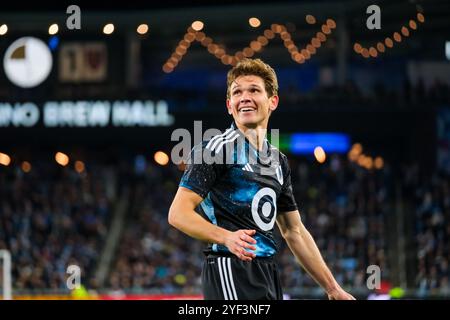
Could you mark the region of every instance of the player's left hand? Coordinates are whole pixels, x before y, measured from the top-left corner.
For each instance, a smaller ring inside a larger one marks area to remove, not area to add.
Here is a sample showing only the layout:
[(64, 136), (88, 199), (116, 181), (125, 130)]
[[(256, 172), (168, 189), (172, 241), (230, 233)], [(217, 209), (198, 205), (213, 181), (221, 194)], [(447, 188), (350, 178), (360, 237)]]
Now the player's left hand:
[(334, 289), (326, 294), (328, 294), (328, 299), (331, 300), (356, 300), (353, 296), (345, 291), (341, 288), (340, 287), (335, 289)]

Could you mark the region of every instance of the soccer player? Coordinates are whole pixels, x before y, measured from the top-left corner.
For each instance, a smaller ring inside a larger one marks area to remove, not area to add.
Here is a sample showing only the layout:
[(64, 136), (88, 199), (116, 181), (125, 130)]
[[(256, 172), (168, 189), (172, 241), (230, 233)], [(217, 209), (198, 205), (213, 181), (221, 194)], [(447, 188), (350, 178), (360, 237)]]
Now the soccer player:
[(259, 59), (244, 59), (227, 73), (227, 110), (234, 120), (230, 128), (223, 133), (194, 147), (170, 209), (168, 219), (170, 224), (190, 236), (209, 243), (202, 272), (202, 286), (205, 299), (220, 300), (254, 299), (259, 300), (283, 298), (279, 272), (273, 259), (277, 249), (273, 229), (276, 221), (283, 237), (300, 264), (326, 292), (329, 299), (344, 300), (354, 300), (352, 296), (341, 288), (326, 265), (312, 237), (302, 223), (292, 190), (290, 170), (286, 157), (267, 141), (266, 133), (271, 113), (276, 110), (279, 101), (277, 76), (272, 68)]

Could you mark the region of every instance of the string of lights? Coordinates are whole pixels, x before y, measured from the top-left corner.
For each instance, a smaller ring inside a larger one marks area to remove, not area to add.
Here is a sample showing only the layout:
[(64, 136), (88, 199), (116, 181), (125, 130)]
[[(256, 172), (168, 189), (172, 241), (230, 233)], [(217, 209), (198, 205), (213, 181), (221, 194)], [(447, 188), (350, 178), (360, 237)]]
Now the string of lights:
[[(253, 40), (244, 48), (232, 54), (227, 53), (223, 45), (217, 43), (203, 32), (204, 23), (200, 21), (194, 21), (188, 29), (184, 36), (165, 63), (163, 64), (162, 69), (165, 73), (169, 73), (173, 72), (189, 49), (193, 42), (198, 42), (225, 65), (235, 65), (241, 60), (248, 57), (252, 57), (261, 51), (272, 40), (277, 36), (281, 38), (293, 61), (301, 65), (311, 58), (328, 38), (336, 27), (336, 22), (332, 19), (327, 19), (326, 23), (322, 24), (319, 32), (300, 50), (293, 40), (292, 36), (285, 25), (274, 23), (259, 36)], [(417, 12), (416, 19), (411, 19), (407, 26), (402, 26), (400, 30), (393, 33), (391, 37), (386, 37), (384, 41), (380, 41), (366, 48), (358, 42), (354, 43), (353, 48), (355, 52), (365, 58), (376, 58), (390, 49), (394, 47), (395, 43), (401, 43), (403, 39), (409, 37), (411, 33), (417, 29), (418, 25), (425, 22), (425, 17), (423, 13)], [(114, 24), (108, 23), (103, 28), (103, 33), (108, 35), (114, 33)], [(149, 30), (148, 24), (142, 24), (138, 26), (136, 31), (141, 35), (146, 34)], [(257, 18), (253, 17), (249, 19), (249, 25), (255, 28), (260, 26), (262, 22)], [(48, 31), (50, 35), (56, 35), (59, 30), (59, 26), (55, 23), (50, 26)], [(309, 14), (305, 17), (308, 24), (315, 24), (317, 20), (314, 16)], [(8, 31), (8, 26), (4, 24), (0, 26), (0, 35), (5, 35)]]
[[(317, 53), (317, 49), (321, 47), (322, 43), (326, 42), (328, 38), (336, 27), (336, 22), (332, 19), (327, 19), (326, 23), (321, 25), (321, 31), (317, 32), (307, 45), (300, 49), (298, 47), (292, 39), (292, 35), (287, 29), (285, 25), (273, 23), (269, 29), (264, 30), (263, 35), (258, 36), (255, 40), (251, 41), (248, 46), (232, 55), (227, 53), (224, 47), (214, 42), (212, 38), (207, 36), (202, 30), (204, 26), (203, 22), (199, 21), (195, 21), (188, 28), (182, 40), (181, 39), (168, 60), (162, 65), (162, 70), (167, 73), (171, 73), (178, 65), (194, 41), (200, 42), (203, 47), (207, 48), (208, 52), (213, 55), (224, 64), (234, 66), (242, 59), (252, 57), (263, 49), (277, 35), (281, 38), (293, 61), (299, 64), (303, 64), (315, 54)], [(314, 24), (316, 20), (313, 16), (309, 15), (305, 18), (309, 24)]]
[(416, 21), (412, 19), (409, 22), (409, 28), (405, 26), (401, 26), (400, 32), (395, 31), (392, 35), (393, 40), (389, 37), (385, 37), (384, 43), (380, 41), (375, 45), (368, 47), (370, 48), (364, 47), (358, 42), (354, 43), (353, 49), (356, 53), (361, 55), (365, 58), (377, 58), (380, 54), (384, 53), (389, 49), (394, 47), (395, 42), (399, 43), (402, 41), (402, 37), (409, 37), (411, 32), (417, 30), (419, 23), (425, 23), (425, 18), (422, 13), (418, 12), (417, 14), (417, 18), (418, 24)]

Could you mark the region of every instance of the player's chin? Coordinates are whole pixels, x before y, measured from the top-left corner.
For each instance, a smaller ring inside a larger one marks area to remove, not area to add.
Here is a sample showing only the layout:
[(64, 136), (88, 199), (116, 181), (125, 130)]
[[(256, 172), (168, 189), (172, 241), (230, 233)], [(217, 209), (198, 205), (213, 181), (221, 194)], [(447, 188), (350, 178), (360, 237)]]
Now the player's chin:
[(244, 125), (245, 126), (252, 126), (257, 124), (258, 123), (258, 119), (256, 115), (241, 115), (240, 118), (240, 123)]

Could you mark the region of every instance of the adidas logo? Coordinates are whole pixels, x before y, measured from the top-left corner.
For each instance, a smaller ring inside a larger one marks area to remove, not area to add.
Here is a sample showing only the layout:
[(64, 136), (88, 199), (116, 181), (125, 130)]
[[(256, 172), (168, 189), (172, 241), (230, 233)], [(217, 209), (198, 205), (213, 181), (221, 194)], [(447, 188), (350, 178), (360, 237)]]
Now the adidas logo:
[(242, 170), (252, 172), (254, 172), (250, 165), (250, 164), (247, 163), (242, 169)]
[(221, 151), (222, 147), (226, 144), (232, 142), (237, 139), (239, 135), (236, 131), (231, 128), (228, 128), (223, 134), (214, 136), (211, 140), (207, 143), (206, 148), (207, 149), (214, 151), (217, 153)]

